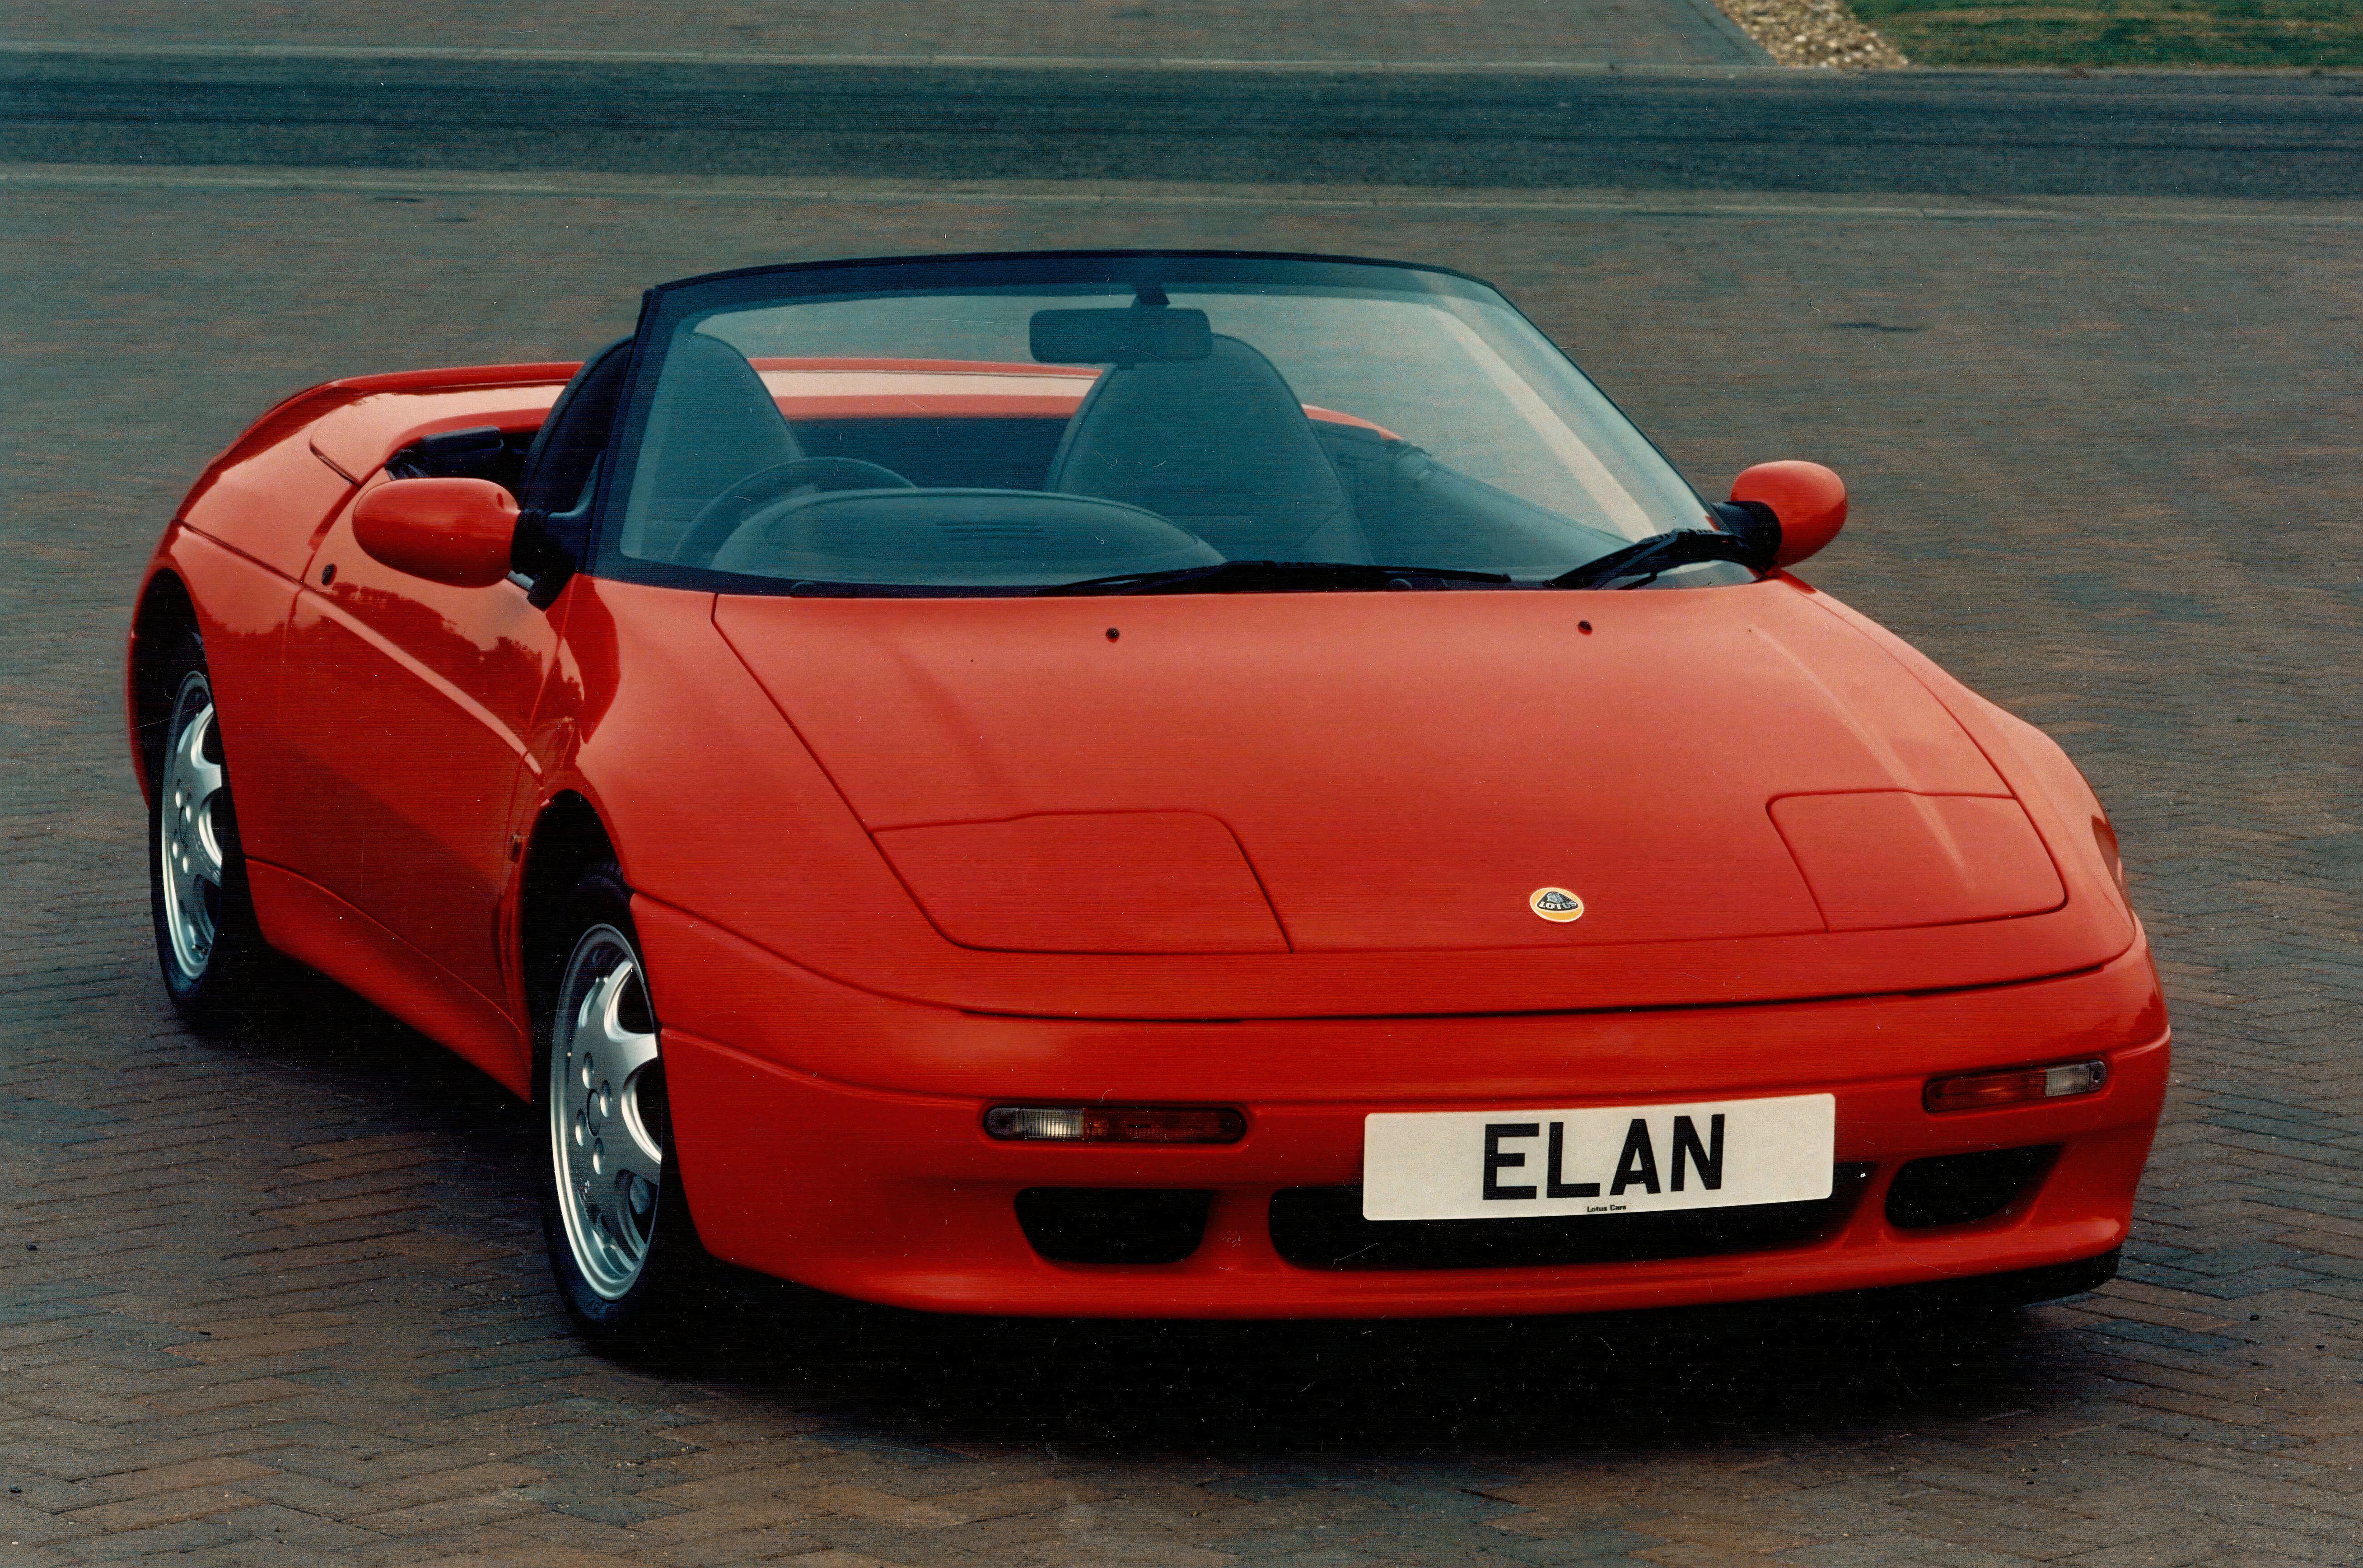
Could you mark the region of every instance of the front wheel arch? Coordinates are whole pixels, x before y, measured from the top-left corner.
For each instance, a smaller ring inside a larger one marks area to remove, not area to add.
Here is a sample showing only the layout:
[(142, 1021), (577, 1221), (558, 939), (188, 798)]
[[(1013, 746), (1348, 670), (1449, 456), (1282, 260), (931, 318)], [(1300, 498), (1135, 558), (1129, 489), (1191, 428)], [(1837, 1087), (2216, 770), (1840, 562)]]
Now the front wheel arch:
[(520, 966), (532, 1029), (538, 1043), (547, 1035), (557, 989), (573, 937), (566, 928), (571, 901), (576, 888), (595, 867), (616, 865), (620, 858), (595, 808), (581, 794), (564, 790), (546, 803), (528, 830), (523, 851), (517, 935)]

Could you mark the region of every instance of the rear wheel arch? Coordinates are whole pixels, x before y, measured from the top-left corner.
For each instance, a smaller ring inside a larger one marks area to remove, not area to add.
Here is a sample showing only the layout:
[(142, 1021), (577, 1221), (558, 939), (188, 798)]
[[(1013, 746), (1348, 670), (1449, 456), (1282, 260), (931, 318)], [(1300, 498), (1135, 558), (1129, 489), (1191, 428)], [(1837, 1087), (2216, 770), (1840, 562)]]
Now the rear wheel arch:
[(158, 750), (175, 695), (168, 688), (172, 662), (183, 635), (203, 637), (193, 596), (175, 572), (161, 569), (148, 580), (133, 618), (128, 672), (129, 716), (133, 728), (134, 761), (144, 795), (154, 787)]

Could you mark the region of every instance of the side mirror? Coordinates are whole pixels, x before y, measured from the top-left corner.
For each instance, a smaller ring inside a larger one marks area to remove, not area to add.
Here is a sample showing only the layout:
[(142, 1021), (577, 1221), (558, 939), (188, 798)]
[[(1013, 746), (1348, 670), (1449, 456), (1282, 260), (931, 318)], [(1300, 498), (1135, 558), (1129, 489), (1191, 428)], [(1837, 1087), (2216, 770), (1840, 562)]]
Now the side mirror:
[(1809, 462), (1783, 461), (1755, 465), (1744, 471), (1734, 481), (1730, 495), (1732, 503), (1751, 504), (1767, 508), (1778, 522), (1781, 536), (1771, 564), (1785, 568), (1809, 558), (1825, 547), (1837, 535), (1848, 514), (1845, 484), (1830, 469)]
[(486, 480), (464, 478), (423, 478), (392, 481), (363, 495), (353, 511), (353, 537), (369, 557), (396, 571), (450, 586), (483, 587), (500, 582), (510, 573), (512, 546), (518, 517), (517, 506), (506, 490)]

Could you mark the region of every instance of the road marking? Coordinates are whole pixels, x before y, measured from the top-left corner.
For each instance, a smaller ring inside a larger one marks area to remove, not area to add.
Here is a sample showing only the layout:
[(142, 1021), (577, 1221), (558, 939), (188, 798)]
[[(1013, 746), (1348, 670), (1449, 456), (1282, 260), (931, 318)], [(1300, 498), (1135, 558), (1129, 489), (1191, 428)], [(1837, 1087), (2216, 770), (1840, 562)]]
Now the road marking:
[(1949, 207), (1914, 205), (1860, 205), (1697, 200), (1678, 195), (1605, 201), (1555, 197), (1465, 197), (1413, 191), (1326, 195), (1320, 188), (1214, 190), (1193, 185), (1165, 190), (1145, 183), (1115, 191), (1099, 188), (1010, 190), (897, 183), (775, 183), (694, 185), (675, 182), (585, 178), (580, 182), (500, 175), (416, 175), (406, 173), (240, 173), (202, 169), (0, 165), (0, 187), (245, 192), (883, 205), (941, 204), (1047, 206), (1237, 206), (1549, 216), (1967, 222), (2154, 223), (2363, 227), (2363, 211), (2185, 209), (2167, 206)]

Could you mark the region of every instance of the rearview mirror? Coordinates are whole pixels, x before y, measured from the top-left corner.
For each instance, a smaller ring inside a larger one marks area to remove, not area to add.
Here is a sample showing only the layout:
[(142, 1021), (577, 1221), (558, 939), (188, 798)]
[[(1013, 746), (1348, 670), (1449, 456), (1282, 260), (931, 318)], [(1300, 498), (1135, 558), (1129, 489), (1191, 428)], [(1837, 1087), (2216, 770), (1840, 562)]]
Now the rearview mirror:
[(389, 482), (363, 495), (352, 513), (354, 539), (371, 558), (398, 572), (451, 586), (482, 588), (507, 577), (519, 508), (507, 491), (487, 480), (465, 478), (419, 478)]
[(1192, 361), (1206, 359), (1212, 351), (1209, 317), (1198, 308), (1136, 307), (1039, 310), (1029, 317), (1029, 348), (1036, 361), (1049, 363), (1080, 364)]
[(1770, 564), (1783, 569), (1807, 559), (1824, 548), (1837, 535), (1848, 514), (1846, 485), (1833, 471), (1819, 464), (1797, 460), (1761, 463), (1747, 469), (1735, 479), (1729, 496), (1733, 503), (1756, 505), (1769, 510), (1779, 524), (1779, 542)]

